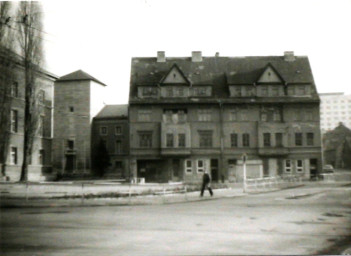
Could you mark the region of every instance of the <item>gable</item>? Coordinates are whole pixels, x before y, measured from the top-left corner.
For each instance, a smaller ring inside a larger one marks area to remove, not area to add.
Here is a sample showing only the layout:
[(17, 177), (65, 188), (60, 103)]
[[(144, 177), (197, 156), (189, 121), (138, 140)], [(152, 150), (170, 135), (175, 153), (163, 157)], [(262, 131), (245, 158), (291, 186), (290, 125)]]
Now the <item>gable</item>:
[(257, 82), (260, 83), (283, 83), (283, 81), (280, 76), (271, 65), (268, 65), (260, 76)]
[(188, 80), (186, 78), (178, 67), (177, 65), (173, 65), (172, 67), (166, 76), (162, 79), (161, 84), (189, 84)]

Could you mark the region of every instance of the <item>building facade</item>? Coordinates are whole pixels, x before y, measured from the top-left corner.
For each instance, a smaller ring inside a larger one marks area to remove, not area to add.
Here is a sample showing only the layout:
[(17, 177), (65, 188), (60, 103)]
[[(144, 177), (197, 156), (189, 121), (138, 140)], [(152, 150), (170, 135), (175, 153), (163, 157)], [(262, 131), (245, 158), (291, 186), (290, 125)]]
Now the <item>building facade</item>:
[[(102, 143), (105, 147), (109, 157), (109, 166), (104, 172), (104, 178), (130, 179), (129, 168), (129, 136), (128, 113), (128, 105), (107, 105), (93, 118), (92, 129), (92, 157), (93, 169), (99, 168), (98, 164), (95, 163), (99, 161), (99, 144)], [(96, 172), (100, 170), (95, 170)]]
[(327, 132), (332, 130), (338, 126), (341, 121), (346, 127), (351, 128), (351, 95), (346, 95), (340, 92), (341, 93), (321, 93), (319, 94), (321, 102), (320, 106), (321, 120), (321, 128), (323, 133)]
[(130, 146), (130, 170), (134, 177), (144, 177), (146, 182), (179, 181), (193, 182), (198, 181), (206, 170), (211, 173), (213, 181), (242, 181), (242, 155), (247, 155), (248, 178), (282, 175), (297, 175), (307, 179), (315, 176), (322, 165), (319, 111), (319, 100), (308, 58), (296, 56), (290, 51), (283, 56), (233, 58), (229, 57), (202, 57), (201, 52), (193, 52), (190, 58), (166, 58), (164, 52), (158, 52), (157, 58), (132, 58), (129, 104)]
[[(58, 77), (46, 71), (42, 70), (37, 72), (35, 82), (37, 86), (35, 93), (38, 100), (37, 116), (33, 116), (36, 121), (37, 131), (33, 143), (32, 156), (29, 160), (28, 173), (28, 180), (32, 181), (45, 180), (49, 180), (53, 178), (51, 160), (52, 138), (53, 134), (52, 132), (53, 124), (52, 120), (53, 106), (53, 94), (54, 82)], [(5, 159), (5, 176), (2, 172), (0, 175), (0, 180), (13, 181), (19, 181), (20, 177), (23, 160), (24, 128), (25, 89), (24, 70), (19, 61), (14, 64), (14, 73), (11, 79), (11, 88), (9, 97), (10, 107), (10, 121), (8, 129), (10, 133), (9, 142), (7, 148), (7, 158)], [(0, 73), (0, 79), (5, 79), (3, 78)], [(1, 168), (4, 163), (0, 163)], [(0, 65), (5, 64), (2, 61)], [(16, 58), (20, 58), (18, 55)]]
[(82, 70), (79, 70), (64, 76), (56, 80), (55, 84), (54, 101), (54, 125), (53, 152), (53, 165), (55, 172), (65, 175), (80, 174), (91, 174), (91, 129), (92, 119), (101, 109), (104, 105), (102, 96), (106, 85)]

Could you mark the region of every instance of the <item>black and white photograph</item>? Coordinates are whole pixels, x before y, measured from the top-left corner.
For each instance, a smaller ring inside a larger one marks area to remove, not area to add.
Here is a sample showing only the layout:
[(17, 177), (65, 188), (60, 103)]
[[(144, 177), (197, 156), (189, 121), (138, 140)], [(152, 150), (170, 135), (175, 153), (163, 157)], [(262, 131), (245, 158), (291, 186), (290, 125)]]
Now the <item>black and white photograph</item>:
[(351, 255), (351, 45), (351, 0), (85, 0), (0, 1), (0, 256), (55, 256), (168, 255)]

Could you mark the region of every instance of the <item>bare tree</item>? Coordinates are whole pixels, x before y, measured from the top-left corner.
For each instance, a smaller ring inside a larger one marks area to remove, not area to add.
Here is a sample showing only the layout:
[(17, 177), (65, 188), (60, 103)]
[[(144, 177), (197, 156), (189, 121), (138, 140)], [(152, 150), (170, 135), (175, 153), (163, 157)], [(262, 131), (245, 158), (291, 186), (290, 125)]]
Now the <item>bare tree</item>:
[(38, 104), (39, 85), (38, 78), (43, 55), (42, 38), (42, 12), (40, 2), (27, 1), (25, 2), (20, 2), (18, 7), (17, 18), (19, 19), (18, 23), (18, 41), (23, 59), (24, 74), (25, 94), (24, 125), (23, 164), (22, 165), (20, 181), (28, 181), (28, 169), (29, 161), (31, 157), (33, 149), (34, 140), (38, 130), (38, 122), (40, 114)]
[(11, 2), (0, 2), (0, 110), (0, 154), (1, 172), (2, 176), (6, 176), (6, 162), (8, 154), (8, 148), (10, 140), (11, 105), (12, 99), (13, 90), (11, 94), (11, 91), (13, 83), (15, 64), (14, 56), (12, 46), (14, 31), (10, 26), (11, 15), (10, 17), (11, 6)]

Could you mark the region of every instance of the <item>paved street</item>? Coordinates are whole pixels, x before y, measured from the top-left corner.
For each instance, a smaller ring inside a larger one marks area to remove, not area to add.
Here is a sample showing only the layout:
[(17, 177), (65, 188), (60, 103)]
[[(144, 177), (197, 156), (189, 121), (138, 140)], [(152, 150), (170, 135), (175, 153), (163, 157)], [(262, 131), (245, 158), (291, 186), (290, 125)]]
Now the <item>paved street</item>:
[(197, 255), (270, 254), (311, 254), (322, 253), (337, 254), (347, 249), (351, 239), (351, 186), (307, 186), (301, 188), (237, 197), (208, 200), (209, 194), (201, 201), (174, 204), (106, 207), (19, 208), (9, 209), (1, 209), (1, 255)]

